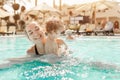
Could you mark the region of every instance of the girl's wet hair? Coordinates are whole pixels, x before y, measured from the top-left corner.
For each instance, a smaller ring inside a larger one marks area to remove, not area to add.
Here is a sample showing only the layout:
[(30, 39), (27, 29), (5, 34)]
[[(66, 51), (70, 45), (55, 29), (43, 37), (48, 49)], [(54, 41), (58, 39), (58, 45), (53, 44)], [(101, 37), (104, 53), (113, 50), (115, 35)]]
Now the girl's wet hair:
[(63, 24), (60, 20), (56, 19), (49, 19), (46, 23), (46, 27), (45, 25), (46, 31), (47, 33), (51, 33), (52, 31), (56, 32), (61, 28), (63, 28)]

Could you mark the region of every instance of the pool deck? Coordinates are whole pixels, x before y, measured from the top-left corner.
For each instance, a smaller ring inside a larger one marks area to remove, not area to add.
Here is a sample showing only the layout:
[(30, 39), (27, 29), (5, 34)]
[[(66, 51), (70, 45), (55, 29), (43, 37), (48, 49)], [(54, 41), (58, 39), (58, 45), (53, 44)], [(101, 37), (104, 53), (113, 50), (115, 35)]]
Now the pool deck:
[(24, 32), (19, 32), (15, 33), (11, 32), (0, 32), (0, 36), (4, 36), (17, 35), (24, 35)]
[(4, 36), (7, 35), (13, 35), (13, 32), (0, 32), (0, 35)]

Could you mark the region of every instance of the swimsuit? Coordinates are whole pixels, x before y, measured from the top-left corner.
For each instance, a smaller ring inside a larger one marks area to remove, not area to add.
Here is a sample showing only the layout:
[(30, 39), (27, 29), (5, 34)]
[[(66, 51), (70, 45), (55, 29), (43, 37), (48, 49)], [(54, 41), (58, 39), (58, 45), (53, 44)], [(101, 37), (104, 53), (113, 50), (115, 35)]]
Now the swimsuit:
[(44, 54), (39, 54), (39, 53), (35, 44), (35, 54), (38, 55), (42, 56)]

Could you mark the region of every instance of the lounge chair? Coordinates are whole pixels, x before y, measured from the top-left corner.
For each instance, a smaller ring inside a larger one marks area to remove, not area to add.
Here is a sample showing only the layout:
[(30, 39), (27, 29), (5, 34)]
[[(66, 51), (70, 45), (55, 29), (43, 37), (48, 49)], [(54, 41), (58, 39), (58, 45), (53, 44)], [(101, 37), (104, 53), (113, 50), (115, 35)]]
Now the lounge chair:
[(106, 36), (110, 35), (114, 35), (113, 28), (113, 23), (109, 21), (109, 22), (106, 23), (104, 30), (104, 35), (108, 35)]
[[(96, 29), (94, 30), (95, 34), (95, 35), (99, 35), (101, 33), (105, 36), (114, 35), (113, 28), (113, 23), (109, 21), (109, 23), (108, 21), (103, 29), (102, 28)], [(99, 27), (100, 27), (100, 26), (99, 25)]]
[(87, 28), (86, 24), (82, 24), (79, 29), (79, 34), (82, 35), (86, 35), (86, 26)]
[(115, 35), (120, 35), (120, 29), (115, 29), (113, 30), (114, 34)]
[(94, 34), (95, 26), (95, 24), (88, 24), (87, 28), (86, 29), (86, 35), (89, 35)]
[(10, 35), (14, 33), (12, 32), (6, 32), (0, 31), (0, 35), (5, 36), (6, 35)]

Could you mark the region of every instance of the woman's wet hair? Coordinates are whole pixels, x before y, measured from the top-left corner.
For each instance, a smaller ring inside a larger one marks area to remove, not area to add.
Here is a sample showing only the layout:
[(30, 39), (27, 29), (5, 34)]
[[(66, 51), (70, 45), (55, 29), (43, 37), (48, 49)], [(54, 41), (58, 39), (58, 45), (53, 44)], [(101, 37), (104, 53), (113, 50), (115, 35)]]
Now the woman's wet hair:
[(30, 39), (26, 30), (25, 28), (24, 32), (28, 39), (30, 40)]
[(28, 27), (30, 23), (27, 23), (25, 27), (24, 32), (27, 38), (30, 40), (29, 36), (26, 30), (26, 27)]

